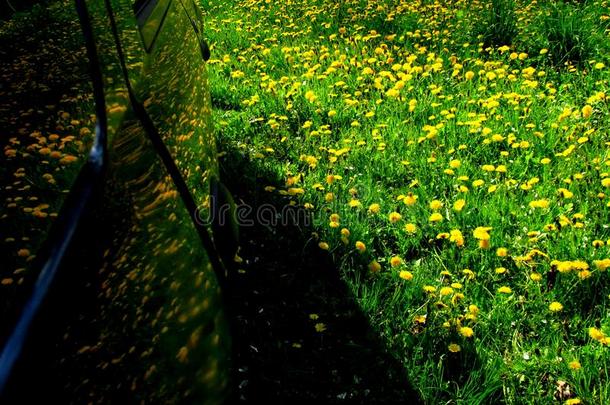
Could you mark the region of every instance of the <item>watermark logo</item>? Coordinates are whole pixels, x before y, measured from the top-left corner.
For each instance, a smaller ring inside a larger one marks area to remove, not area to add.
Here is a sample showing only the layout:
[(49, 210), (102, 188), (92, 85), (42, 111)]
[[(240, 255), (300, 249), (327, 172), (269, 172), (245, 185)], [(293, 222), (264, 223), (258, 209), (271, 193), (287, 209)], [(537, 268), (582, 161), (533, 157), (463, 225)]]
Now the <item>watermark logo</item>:
[(209, 207), (202, 207), (198, 208), (195, 214), (195, 220), (198, 225), (206, 226), (215, 225), (225, 226), (226, 225), (235, 224), (240, 227), (266, 226), (266, 227), (289, 226), (300, 226), (307, 227), (312, 225), (312, 213), (303, 207), (297, 205), (285, 204), (279, 207), (272, 204), (262, 204), (255, 207), (244, 202), (238, 204), (224, 203), (219, 203), (214, 196), (211, 196)]

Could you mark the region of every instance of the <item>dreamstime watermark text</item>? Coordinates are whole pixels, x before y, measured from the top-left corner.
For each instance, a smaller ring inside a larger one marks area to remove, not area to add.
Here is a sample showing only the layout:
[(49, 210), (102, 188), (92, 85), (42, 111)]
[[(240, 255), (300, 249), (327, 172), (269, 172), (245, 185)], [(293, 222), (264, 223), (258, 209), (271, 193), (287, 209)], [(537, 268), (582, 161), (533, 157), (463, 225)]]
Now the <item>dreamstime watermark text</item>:
[(234, 223), (240, 227), (251, 227), (256, 225), (260, 225), (269, 227), (286, 226), (300, 226), (307, 227), (312, 225), (312, 212), (301, 206), (288, 204), (278, 207), (272, 204), (265, 203), (257, 206), (253, 206), (244, 202), (233, 205), (226, 203), (219, 204), (212, 196), (210, 202), (210, 207), (204, 207), (198, 208), (195, 215), (195, 219), (198, 224), (203, 226), (216, 225), (222, 226)]

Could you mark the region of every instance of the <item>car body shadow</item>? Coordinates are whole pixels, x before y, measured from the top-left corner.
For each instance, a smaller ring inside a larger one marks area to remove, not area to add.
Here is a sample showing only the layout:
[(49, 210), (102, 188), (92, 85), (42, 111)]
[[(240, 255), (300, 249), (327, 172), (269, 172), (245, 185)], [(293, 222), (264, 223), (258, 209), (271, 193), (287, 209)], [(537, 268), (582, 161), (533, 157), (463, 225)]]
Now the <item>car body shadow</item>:
[[(228, 291), (229, 313), (233, 318), (233, 327), (235, 402), (252, 402), (266, 400), (275, 403), (296, 403), (314, 401), (324, 403), (423, 403), (408, 381), (406, 370), (385, 348), (366, 318), (327, 252), (321, 250), (311, 237), (312, 230), (305, 227), (303, 223), (266, 225), (256, 221), (254, 211), (249, 213), (254, 225), (240, 227), (240, 249), (237, 266)], [(279, 210), (287, 203), (279, 193), (266, 192), (264, 188), (269, 185), (279, 186), (282, 182), (258, 159), (253, 160), (240, 150), (224, 150), (221, 165), (223, 176), (238, 205), (245, 204), (251, 207), (272, 206)]]

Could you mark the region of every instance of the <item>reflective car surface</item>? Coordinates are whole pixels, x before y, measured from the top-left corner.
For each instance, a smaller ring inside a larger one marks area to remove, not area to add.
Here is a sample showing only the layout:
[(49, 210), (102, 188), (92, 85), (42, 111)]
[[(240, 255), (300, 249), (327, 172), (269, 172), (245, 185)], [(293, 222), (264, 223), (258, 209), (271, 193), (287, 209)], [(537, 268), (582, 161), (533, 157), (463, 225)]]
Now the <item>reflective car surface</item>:
[[(68, 209), (84, 189), (90, 190), (82, 202), (82, 210), (46, 297), (29, 327), (25, 343), (4, 390), (5, 402), (24, 403), (40, 399), (72, 403), (219, 403), (227, 397), (230, 342), (220, 287), (226, 271), (208, 229), (195, 221), (197, 210), (208, 210), (219, 177), (212, 131), (205, 62), (210, 53), (200, 33), (201, 14), (192, 0), (161, 0), (139, 1), (115, 0), (111, 1), (76, 1), (81, 20), (84, 15), (89, 22), (103, 88), (106, 119), (98, 111), (96, 142), (81, 173), (75, 172), (71, 192), (57, 204), (63, 205), (57, 223)], [(53, 223), (30, 266), (34, 274), (50, 254), (53, 242), (64, 237)], [(62, 12), (78, 20), (73, 2), (64, 2)], [(93, 161), (99, 163), (100, 175), (88, 173)], [(11, 313), (20, 314), (13, 301), (6, 300)], [(27, 289), (16, 291), (15, 295), (27, 296)], [(82, 116), (90, 116), (94, 111), (82, 109)], [(12, 328), (5, 326), (7, 342)], [(215, 234), (217, 245), (223, 235)], [(40, 280), (33, 286), (35, 296)]]

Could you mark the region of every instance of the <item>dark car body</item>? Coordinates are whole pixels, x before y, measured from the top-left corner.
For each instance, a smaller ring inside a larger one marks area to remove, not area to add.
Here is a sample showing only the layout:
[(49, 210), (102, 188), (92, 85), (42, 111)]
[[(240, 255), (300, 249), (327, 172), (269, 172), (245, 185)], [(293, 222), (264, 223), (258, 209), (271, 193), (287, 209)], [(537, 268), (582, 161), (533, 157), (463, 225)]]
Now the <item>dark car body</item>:
[(96, 116), (95, 134), (81, 153), (82, 168), (73, 171), (70, 191), (47, 197), (62, 209), (46, 230), (38, 235), (40, 242), (32, 261), (26, 265), (33, 281), (12, 295), (17, 299), (4, 304), (7, 314), (16, 314), (0, 342), (5, 345), (0, 367), (15, 356), (4, 388), (3, 403), (34, 403), (41, 400), (57, 403), (219, 403), (227, 397), (229, 379), (230, 336), (223, 307), (222, 286), (232, 249), (219, 246), (223, 229), (214, 232), (198, 220), (215, 207), (212, 202), (221, 194), (206, 72), (209, 51), (201, 34), (201, 12), (192, 0), (132, 0), (63, 2), (63, 12), (81, 21), (83, 42), (90, 64), (94, 101), (73, 114), (72, 118)]

